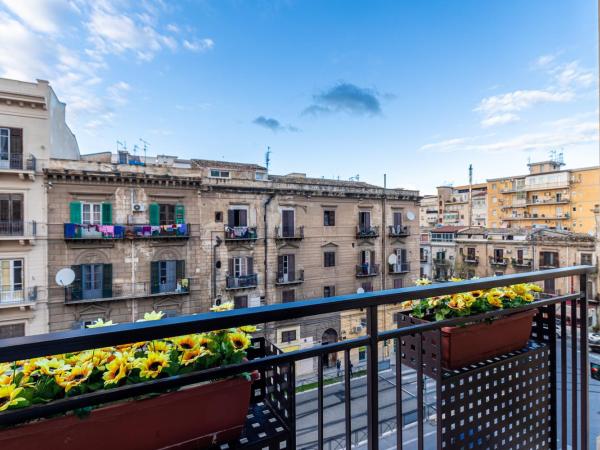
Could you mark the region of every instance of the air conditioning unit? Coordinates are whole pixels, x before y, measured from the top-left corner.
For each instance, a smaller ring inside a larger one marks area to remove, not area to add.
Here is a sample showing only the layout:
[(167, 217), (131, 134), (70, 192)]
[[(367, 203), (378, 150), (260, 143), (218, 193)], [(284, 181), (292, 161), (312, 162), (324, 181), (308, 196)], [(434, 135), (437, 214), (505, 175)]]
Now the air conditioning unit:
[(357, 334), (362, 332), (364, 328), (362, 325), (357, 326), (353, 327), (352, 328), (352, 333), (353, 333)]
[(132, 211), (135, 212), (142, 212), (146, 210), (145, 204), (141, 203), (134, 203), (132, 207)]

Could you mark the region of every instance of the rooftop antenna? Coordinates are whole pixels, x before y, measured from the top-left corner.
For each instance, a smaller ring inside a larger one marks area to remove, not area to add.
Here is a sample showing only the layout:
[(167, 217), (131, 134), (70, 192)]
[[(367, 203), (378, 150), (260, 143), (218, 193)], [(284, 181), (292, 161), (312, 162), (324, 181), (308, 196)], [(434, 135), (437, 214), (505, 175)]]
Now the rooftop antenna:
[(144, 158), (144, 165), (146, 165), (147, 150), (150, 145), (149, 142), (148, 142), (141, 138), (139, 138), (139, 141), (143, 144)]
[(360, 177), (359, 174), (356, 174), (356, 175), (349, 178), (349, 181), (358, 181), (356, 182), (360, 181)]
[(469, 206), (468, 215), (468, 226), (471, 227), (473, 226), (472, 219), (472, 211), (473, 207), (472, 198), (473, 173), (473, 168), (472, 164), (469, 164), (468, 173), (469, 171), (469, 199), (468, 208)]
[(117, 140), (116, 143), (116, 148), (117, 152), (121, 150), (125, 151), (127, 150), (127, 146), (126, 141), (124, 141), (122, 142)]
[(269, 170), (270, 162), (271, 149), (268, 145), (267, 150), (265, 156), (265, 165), (268, 173)]

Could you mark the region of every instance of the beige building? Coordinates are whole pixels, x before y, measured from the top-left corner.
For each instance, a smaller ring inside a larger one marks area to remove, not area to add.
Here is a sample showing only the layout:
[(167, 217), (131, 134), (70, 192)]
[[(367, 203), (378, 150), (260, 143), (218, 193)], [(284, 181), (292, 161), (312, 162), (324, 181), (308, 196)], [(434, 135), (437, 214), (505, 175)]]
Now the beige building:
[(48, 332), (47, 285), (47, 189), (42, 172), (48, 165), (49, 157), (72, 157), (78, 154), (77, 141), (65, 122), (65, 105), (58, 100), (48, 82), (39, 80), (34, 84), (0, 78), (0, 339), (10, 337)]
[(451, 226), (486, 226), (488, 209), (487, 206), (487, 187), (486, 183), (478, 184), (458, 186), (441, 186), (437, 188), (437, 195), (429, 195), (423, 196), (420, 205), (420, 226), (423, 228), (446, 225)]
[[(119, 322), (137, 320), (150, 310), (162, 310), (172, 315), (206, 311), (214, 304), (230, 300), (239, 308), (397, 287), (412, 284), (418, 276), (418, 192), (399, 189), (385, 189), (364, 183), (309, 178), (302, 174), (271, 175), (259, 165), (202, 160), (181, 161), (174, 157), (161, 156), (144, 161), (124, 152), (83, 156), (80, 160), (53, 160), (46, 172), (49, 189), (49, 283), (60, 268), (71, 267), (76, 274), (76, 282), (65, 291), (54, 284), (50, 290), (50, 327), (53, 331), (83, 326), (98, 317)], [(266, 331), (283, 348), (292, 348), (317, 342), (330, 342), (364, 333), (363, 320), (356, 314), (321, 318), (317, 321), (285, 324), (274, 330), (266, 323)], [(391, 323), (393, 310), (386, 319)]]

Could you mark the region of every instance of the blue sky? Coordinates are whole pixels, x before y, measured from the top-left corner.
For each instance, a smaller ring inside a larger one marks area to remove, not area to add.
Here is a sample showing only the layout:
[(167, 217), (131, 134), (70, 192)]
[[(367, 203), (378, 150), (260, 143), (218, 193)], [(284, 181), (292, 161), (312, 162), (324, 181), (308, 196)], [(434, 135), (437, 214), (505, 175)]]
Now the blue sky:
[(547, 159), (550, 149), (562, 150), (568, 168), (598, 164), (598, 55), (596, 2), (589, 0), (489, 0), (431, 1), (265, 0), (132, 1), (120, 0), (0, 0), (0, 76), (27, 80), (48, 79), (67, 106), (69, 122), (84, 153), (116, 149), (116, 140), (126, 141), (130, 150), (142, 138), (150, 143), (149, 153), (261, 163), (267, 146), (272, 147), (272, 173), (305, 172), (311, 176), (347, 179), (358, 174), (361, 180), (381, 184), (387, 172), (389, 187), (416, 188), (427, 194), (442, 183), (465, 184), (468, 164), (473, 163), (476, 181), (525, 171), (527, 160)]

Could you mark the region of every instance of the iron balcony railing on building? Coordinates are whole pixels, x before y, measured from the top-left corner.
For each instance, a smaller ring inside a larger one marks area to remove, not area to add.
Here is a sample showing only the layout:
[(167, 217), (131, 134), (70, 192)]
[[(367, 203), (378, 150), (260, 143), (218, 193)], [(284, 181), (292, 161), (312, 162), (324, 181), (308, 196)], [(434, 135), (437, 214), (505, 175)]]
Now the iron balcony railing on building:
[(495, 266), (507, 266), (508, 264), (508, 258), (506, 257), (501, 257), (491, 256), (489, 257), (490, 265)]
[(558, 261), (546, 260), (541, 260), (539, 265), (539, 269), (541, 270), (556, 269), (560, 267), (560, 265)]
[(145, 224), (135, 225), (111, 225), (89, 224), (82, 224), (64, 223), (64, 240), (111, 240), (134, 239), (189, 239), (190, 229), (190, 224), (150, 225)]
[(388, 270), (390, 274), (399, 274), (406, 273), (410, 272), (410, 262), (397, 262), (399, 263), (392, 264), (388, 264)]
[(282, 227), (276, 226), (274, 230), (275, 234), (275, 238), (278, 240), (302, 240), (304, 237), (304, 226), (294, 227)]
[(389, 236), (392, 237), (406, 237), (410, 235), (410, 230), (408, 226), (396, 225), (390, 225), (389, 228)]
[(0, 289), (0, 308), (4, 307), (15, 306), (19, 306), (32, 303), (36, 301), (38, 296), (38, 286), (35, 286), (24, 289), (22, 288), (20, 289), (16, 288), (10, 289)]
[(37, 233), (37, 221), (0, 221), (0, 238), (7, 237), (35, 237)]
[(226, 225), (225, 228), (225, 242), (246, 241), (256, 241), (258, 238), (257, 231), (257, 227), (239, 226), (235, 226), (231, 227)]
[(299, 284), (304, 282), (304, 270), (298, 270), (294, 272), (288, 272), (278, 271), (276, 275), (277, 276), (276, 281), (276, 285), (282, 285)]
[[(57, 401), (0, 412), (0, 425), (8, 426), (80, 409), (172, 390), (185, 386), (258, 371), (262, 372), (261, 381), (269, 383), (281, 376), (287, 380), (286, 386), (272, 386), (267, 389), (272, 395), (252, 399), (243, 440), (230, 441), (225, 448), (248, 448), (331, 449), (335, 448), (460, 449), (464, 448), (590, 449), (588, 328), (578, 326), (588, 315), (587, 285), (592, 266), (577, 266), (545, 271), (523, 273), (465, 281), (323, 298), (214, 313), (205, 313), (89, 330), (83, 329), (0, 340), (0, 363), (74, 352), (255, 324), (285, 324), (306, 319), (315, 322), (321, 315), (363, 310), (366, 317), (364, 335), (331, 343), (291, 349), (287, 352), (249, 351), (248, 359), (239, 363), (131, 384), (69, 396)], [(565, 277), (579, 279), (579, 285), (573, 293), (545, 298), (521, 306), (519, 312), (530, 311), (535, 314), (529, 340), (524, 348), (456, 370), (442, 369), (439, 345), (442, 329), (476, 323), (484, 323), (515, 314), (515, 309), (497, 309), (474, 316), (460, 317), (433, 322), (413, 323), (408, 320), (394, 324), (378, 319), (382, 309), (411, 300), (548, 280)], [(258, 422), (253, 411), (271, 400), (285, 409), (263, 415), (282, 421), (278, 435), (272, 438), (266, 433), (251, 443), (252, 430)], [(315, 391), (308, 398), (294, 390), (294, 369), (296, 361), (316, 361)], [(338, 372), (338, 391), (344, 400), (340, 408), (329, 400), (329, 379), (324, 378), (329, 355), (337, 355), (343, 363)], [(356, 352), (364, 355), (364, 377), (352, 379), (352, 359)], [(315, 403), (308, 404), (315, 421), (306, 421), (307, 401)], [(414, 388), (406, 389), (406, 377), (413, 379)], [(399, 349), (388, 356), (389, 349)]]
[(519, 268), (532, 268), (533, 262), (533, 260), (529, 258), (524, 258), (518, 259), (520, 258), (512, 258), (511, 262), (514, 267)]
[(464, 254), (463, 259), (464, 263), (471, 265), (478, 265), (479, 263), (479, 257), (474, 255), (467, 255), (469, 254), (465, 255)]
[(379, 227), (377, 226), (357, 226), (357, 238), (362, 239), (375, 238), (379, 236)]
[(23, 154), (18, 153), (16, 154), (10, 154), (8, 159), (0, 159), (0, 170), (4, 169), (15, 170), (19, 170), (36, 171), (36, 160), (35, 156), (31, 155), (26, 159), (25, 159)]
[(438, 266), (449, 266), (451, 263), (452, 262), (448, 259), (444, 258), (434, 258), (433, 261), (434, 264)]
[(239, 276), (231, 275), (226, 275), (226, 289), (230, 290), (241, 289), (255, 288), (258, 284), (258, 274), (250, 274), (248, 275), (237, 275)]
[(429, 254), (426, 252), (421, 252), (420, 255), (420, 262), (428, 262), (429, 260)]
[(192, 278), (181, 278), (170, 282), (161, 280), (129, 283), (110, 283), (104, 286), (102, 282), (95, 286), (76, 286), (72, 285), (65, 288), (65, 302), (70, 303), (112, 301), (135, 298), (153, 297), (165, 295), (184, 295), (189, 294), (192, 282)]
[(367, 263), (363, 264), (360, 264), (356, 266), (356, 276), (359, 277), (370, 277), (375, 276), (379, 274), (379, 264), (372, 264)]

